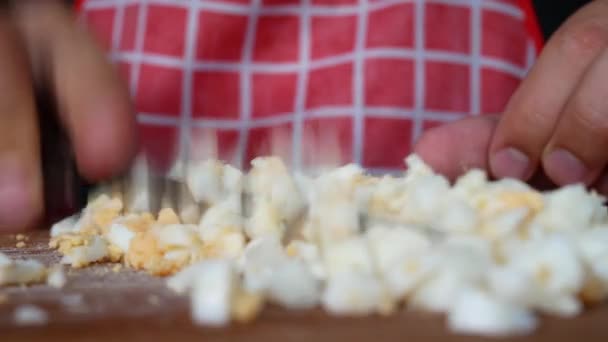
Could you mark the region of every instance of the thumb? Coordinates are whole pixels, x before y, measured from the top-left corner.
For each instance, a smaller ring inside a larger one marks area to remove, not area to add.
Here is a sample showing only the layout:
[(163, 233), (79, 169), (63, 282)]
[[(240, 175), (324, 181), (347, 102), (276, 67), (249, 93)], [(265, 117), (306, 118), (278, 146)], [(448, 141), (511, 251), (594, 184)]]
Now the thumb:
[(498, 121), (497, 116), (485, 116), (481, 117), (471, 117), (437, 127), (424, 133), (415, 145), (413, 151), (418, 155), (437, 172), (453, 180), (468, 170), (474, 168), (488, 169), (488, 150), (494, 130)]

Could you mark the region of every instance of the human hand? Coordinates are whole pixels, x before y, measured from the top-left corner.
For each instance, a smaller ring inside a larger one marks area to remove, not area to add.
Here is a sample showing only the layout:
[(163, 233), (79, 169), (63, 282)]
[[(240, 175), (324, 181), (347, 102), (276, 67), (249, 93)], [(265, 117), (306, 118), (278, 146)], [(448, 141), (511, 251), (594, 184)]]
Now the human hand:
[(558, 186), (581, 182), (587, 185), (595, 185), (602, 193), (608, 193), (608, 174), (605, 170), (608, 158), (608, 1), (597, 0), (584, 7), (568, 19), (549, 40), (531, 71), (513, 95), (501, 117), (482, 117), (470, 118), (429, 131), (418, 142), (414, 150), (439, 171), (453, 178), (462, 173), (464, 168), (478, 167), (488, 170), (497, 178), (513, 177), (528, 181), (532, 176), (541, 172)]
[(0, 225), (0, 232), (19, 231), (34, 226), (43, 211), (43, 193), (40, 157), (40, 140), (34, 90), (42, 87), (55, 96), (59, 118), (65, 128), (73, 146), (79, 171), (89, 181), (100, 180), (121, 171), (129, 162), (136, 150), (135, 121), (128, 93), (102, 51), (98, 49), (89, 35), (77, 23), (70, 9), (60, 1), (28, 1), (14, 1), (10, 8), (0, 9)]

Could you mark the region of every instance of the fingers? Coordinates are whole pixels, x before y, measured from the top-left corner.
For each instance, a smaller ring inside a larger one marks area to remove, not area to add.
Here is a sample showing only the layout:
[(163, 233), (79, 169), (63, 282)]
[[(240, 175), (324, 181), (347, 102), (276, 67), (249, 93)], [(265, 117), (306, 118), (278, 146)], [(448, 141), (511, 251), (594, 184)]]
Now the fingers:
[[(604, 19), (608, 14), (608, 7), (605, 2), (594, 2), (573, 16), (554, 36), (547, 44), (537, 62), (511, 99), (497, 128), (490, 147), (490, 168), (495, 177), (514, 177), (528, 180), (535, 171), (569, 97), (575, 90), (587, 68), (605, 48), (608, 41), (608, 22)], [(556, 156), (569, 163), (567, 155)], [(554, 176), (563, 177), (555, 172)]]
[(604, 50), (590, 67), (576, 90), (570, 97), (563, 110), (555, 130), (544, 153), (543, 164), (545, 171), (550, 178), (560, 185), (582, 182), (589, 185), (595, 180), (606, 164), (608, 157), (608, 96), (608, 84), (605, 79), (608, 74), (608, 50)]
[[(471, 117), (427, 131), (416, 144), (414, 151), (437, 172), (447, 176), (450, 180), (454, 180), (468, 170), (475, 168), (486, 169), (489, 164), (487, 150), (493, 133), (498, 122), (498, 117), (493, 116), (485, 117)], [(554, 189), (556, 185), (541, 170), (537, 170), (529, 180), (530, 185), (539, 190), (544, 191)], [(598, 183), (597, 187), (600, 192), (608, 194), (608, 173), (604, 173), (604, 183)]]
[(0, 77), (0, 141), (0, 232), (18, 231), (31, 227), (39, 217), (42, 211), (42, 187), (39, 154), (39, 146), (37, 120), (34, 102), (33, 89), (25, 49), (20, 44), (17, 32), (8, 19), (0, 14), (0, 69), (2, 73)]
[(480, 168), (486, 170), (488, 166), (488, 147), (497, 122), (497, 117), (484, 116), (486, 117), (471, 117), (452, 123), (437, 127), (424, 133), (414, 147), (413, 152), (417, 154), (437, 172), (443, 174), (452, 181), (469, 169), (474, 168)]
[(94, 181), (109, 177), (125, 169), (129, 164), (136, 151), (137, 132), (135, 124), (135, 119), (127, 89), (102, 51), (98, 49), (89, 35), (79, 27), (66, 9), (58, 2), (35, 2), (19, 8), (17, 16), (29, 45), (45, 47), (37, 53), (48, 58), (47, 70), (57, 98), (60, 114), (67, 128), (74, 147), (80, 172), (89, 180)]

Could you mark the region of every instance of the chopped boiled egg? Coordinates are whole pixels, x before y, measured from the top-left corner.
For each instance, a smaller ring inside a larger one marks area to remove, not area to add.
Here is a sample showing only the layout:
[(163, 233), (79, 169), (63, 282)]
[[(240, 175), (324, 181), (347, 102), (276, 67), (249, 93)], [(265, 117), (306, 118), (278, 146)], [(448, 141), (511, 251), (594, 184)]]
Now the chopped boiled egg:
[(167, 279), (167, 285), (170, 289), (179, 294), (183, 294), (188, 292), (192, 289), (195, 279), (204, 267), (206, 267), (206, 264), (202, 262), (198, 262), (190, 265), (184, 268), (172, 276)]
[(102, 238), (98, 236), (92, 236), (85, 240), (83, 245), (77, 246), (65, 251), (64, 255), (61, 261), (61, 263), (70, 265), (75, 268), (79, 268), (87, 266), (90, 264), (102, 261), (109, 257), (109, 251), (107, 242)]
[(582, 233), (581, 234), (578, 239), (578, 248), (581, 257), (590, 268), (596, 278), (597, 277), (602, 282), (603, 286), (608, 289), (608, 225), (594, 227)]
[(431, 240), (427, 236), (416, 230), (401, 226), (396, 227), (378, 226), (373, 226), (367, 232), (367, 237), (373, 258), (384, 281), (389, 291), (394, 298), (400, 299), (411, 293), (425, 278), (431, 271), (434, 264), (434, 259), (430, 257)]
[(269, 299), (284, 307), (290, 309), (309, 309), (317, 305), (320, 299), (321, 293), (321, 284), (317, 278), (302, 260), (292, 259), (288, 259), (280, 262), (271, 274), (267, 291)]
[(255, 200), (251, 210), (253, 212), (246, 222), (245, 230), (250, 238), (253, 239), (266, 236), (275, 236), (279, 238), (282, 238), (286, 230), (286, 226), (278, 209), (272, 202), (265, 198), (260, 198)]
[(65, 285), (67, 281), (65, 273), (63, 269), (62, 265), (58, 264), (52, 267), (48, 270), (47, 283), (49, 286), (57, 288), (61, 288)]
[(204, 241), (212, 241), (224, 234), (229, 233), (235, 233), (243, 231), (244, 220), (239, 205), (234, 200), (228, 199), (212, 206), (207, 209), (202, 216), (198, 225), (198, 231), (200, 238)]
[(258, 201), (267, 202), (270, 207), (273, 207), (277, 214), (279, 219), (288, 222), (293, 222), (300, 214), (304, 208), (305, 204), (304, 198), (301, 193), (294, 179), (288, 171), (284, 163), (278, 157), (259, 157), (251, 161), (252, 168), (246, 179), (246, 188), (248, 193), (254, 198), (254, 202)]
[(223, 163), (219, 160), (209, 159), (190, 165), (187, 170), (186, 183), (195, 201), (199, 203), (203, 202), (212, 205), (217, 203), (242, 192), (243, 182), (243, 175), (241, 171)]
[(327, 246), (324, 251), (324, 258), (327, 269), (329, 275), (337, 274), (345, 272), (358, 272), (364, 274), (374, 274), (374, 265), (366, 239), (363, 237), (354, 237), (349, 239), (334, 243)]
[(208, 326), (223, 326), (231, 322), (232, 305), (236, 284), (236, 280), (234, 270), (232, 265), (229, 261), (223, 260), (207, 260), (202, 262), (194, 279), (191, 291), (191, 307), (192, 319), (196, 324)]
[(236, 259), (241, 256), (245, 248), (246, 243), (245, 236), (239, 232), (234, 232), (232, 233), (228, 232), (217, 237), (216, 239), (204, 242), (202, 247), (203, 251), (203, 258), (221, 258)]
[(36, 260), (31, 259), (21, 260), (13, 260), (0, 252), (0, 286), (7, 285), (25, 285), (33, 283), (39, 283), (45, 280), (47, 273), (47, 269), (43, 264)]
[(331, 274), (328, 278), (324, 292), (321, 299), (324, 309), (333, 314), (340, 315), (356, 316), (367, 315), (380, 312), (385, 305), (389, 297), (385, 291), (381, 282), (378, 278), (371, 274), (352, 271), (346, 271), (335, 274)]
[(466, 288), (483, 284), (484, 276), (491, 264), (491, 258), (481, 243), (477, 245), (474, 241), (462, 240), (456, 240), (434, 246), (434, 255), (428, 255), (423, 268), (426, 272), (425, 279), (413, 292), (410, 299), (410, 303), (413, 307), (434, 312), (446, 312), (451, 308), (458, 293)]
[(113, 223), (110, 227), (107, 235), (106, 236), (108, 242), (113, 245), (119, 248), (122, 254), (127, 253), (130, 247), (131, 241), (135, 236), (137, 234), (123, 224), (117, 223)]
[(460, 293), (448, 313), (448, 325), (451, 330), (458, 333), (473, 334), (491, 337), (500, 337), (527, 334), (533, 331), (537, 325), (537, 319), (530, 310), (496, 298), (489, 294), (478, 289), (471, 288), (467, 288)]
[(309, 242), (298, 240), (293, 240), (286, 246), (285, 251), (288, 257), (295, 259), (302, 260), (307, 266), (312, 274), (318, 279), (322, 280), (326, 278), (326, 269), (320, 254), (319, 249), (316, 245)]
[(72, 233), (76, 232), (77, 228), (77, 223), (80, 215), (74, 215), (63, 219), (56, 223), (52, 225), (50, 232), (50, 237), (56, 237), (63, 234)]
[(180, 224), (180, 219), (173, 209), (169, 208), (164, 208), (159, 211), (158, 215), (157, 222), (159, 225)]
[(544, 290), (548, 293), (563, 294), (572, 294), (578, 292), (582, 286), (584, 279), (584, 270), (575, 244), (564, 236), (555, 235), (546, 237), (541, 240), (531, 242), (522, 247), (516, 254), (510, 256), (507, 262), (508, 266), (525, 274), (532, 279), (536, 285)]
[(531, 224), (546, 232), (559, 231), (557, 232), (578, 231), (597, 223), (598, 218), (603, 218), (605, 222), (606, 213), (606, 209), (603, 205), (603, 198), (593, 193), (588, 193), (583, 185), (578, 184), (566, 186), (548, 193), (544, 195), (546, 206), (545, 210), (541, 212), (532, 220)]
[[(51, 246), (63, 254), (63, 262), (78, 268), (99, 261), (124, 262), (125, 266), (160, 276), (170, 275), (166, 285), (177, 293), (190, 296), (192, 319), (199, 325), (223, 326), (233, 321), (246, 322), (256, 317), (267, 301), (289, 309), (307, 309), (320, 306), (333, 315), (391, 314), (400, 303), (419, 310), (446, 313), (448, 327), (455, 332), (492, 336), (530, 333), (537, 325), (536, 312), (566, 317), (579, 314), (587, 303), (596, 303), (608, 297), (608, 216), (603, 197), (578, 184), (543, 193), (516, 179), (490, 180), (484, 170), (470, 169), (452, 185), (415, 154), (404, 159), (408, 170), (402, 175), (371, 176), (358, 164), (293, 172), (276, 156), (255, 158), (247, 174), (216, 159), (207, 159), (172, 171), (172, 185), (187, 187), (180, 195), (177, 213), (168, 207), (152, 214), (152, 203), (173, 204), (174, 197), (151, 198), (149, 169), (140, 161), (134, 173), (143, 176), (131, 183), (127, 194), (109, 193), (98, 195), (80, 214), (56, 223), (51, 230)], [(31, 261), (14, 261), (0, 253), (0, 284), (44, 281), (46, 274), (43, 264)], [(55, 284), (57, 275), (51, 271), (47, 282)]]
[(197, 246), (200, 242), (198, 236), (197, 227), (196, 225), (178, 224), (169, 224), (162, 226), (156, 226), (152, 228), (152, 231), (155, 236), (157, 242), (157, 246), (162, 250), (170, 250), (176, 248), (187, 248)]
[(269, 288), (274, 270), (278, 267), (278, 265), (287, 259), (286, 255), (279, 240), (275, 237), (264, 237), (258, 239), (252, 240), (245, 249), (242, 256), (241, 267), (243, 275), (243, 287), (248, 291), (253, 293), (258, 292), (265, 291)]

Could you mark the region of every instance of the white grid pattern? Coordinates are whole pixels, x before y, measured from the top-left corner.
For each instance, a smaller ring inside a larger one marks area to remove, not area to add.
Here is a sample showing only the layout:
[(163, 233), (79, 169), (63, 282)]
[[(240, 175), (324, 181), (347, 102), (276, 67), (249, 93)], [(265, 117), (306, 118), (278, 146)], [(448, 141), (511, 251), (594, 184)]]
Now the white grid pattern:
[(292, 165), (296, 170), (300, 170), (303, 164), (301, 147), (303, 142), (303, 123), (308, 85), (308, 70), (310, 66), (311, 30), (311, 20), (309, 12), (310, 0), (302, 0), (299, 36), (299, 67), (295, 99), (294, 103), (295, 107), (293, 119), (292, 152), (291, 150), (292, 160)]
[[(219, 0), (192, 0), (197, 2), (200, 9), (228, 14), (245, 15), (249, 15), (252, 11), (257, 10), (257, 15), (266, 16), (301, 15), (301, 6), (297, 5), (265, 5), (261, 8), (257, 5), (252, 4), (248, 5), (226, 2)], [(84, 3), (84, 10), (114, 7), (121, 5), (140, 4), (144, 1), (153, 4), (189, 9), (191, 0), (93, 0)], [(360, 9), (358, 5), (348, 5), (340, 4), (338, 5), (309, 5), (309, 14), (312, 16), (349, 16), (358, 14)], [(514, 5), (507, 3), (494, 0), (482, 0), (480, 4), (482, 8), (511, 16), (517, 19), (523, 19), (523, 14), (521, 9)], [(369, 3), (369, 10), (372, 11), (380, 10), (397, 4), (408, 3), (415, 3), (419, 0), (386, 0), (382, 1), (376, 1)], [(444, 4), (452, 6), (470, 7), (472, 0), (425, 0), (425, 4)]]
[(528, 42), (526, 52), (526, 66), (522, 77), (525, 76), (532, 67), (536, 59), (536, 48), (532, 42)]
[(357, 19), (357, 26), (355, 40), (353, 90), (354, 111), (353, 114), (353, 161), (359, 164), (362, 163), (363, 154), (365, 115), (364, 109), (365, 105), (365, 92), (364, 65), (365, 59), (364, 52), (366, 45), (368, 10), (369, 5), (367, 0), (359, 0), (359, 11)]
[(198, 14), (199, 10), (196, 1), (191, 0), (187, 20), (185, 42), (186, 43), (184, 52), (185, 58), (185, 62), (183, 66), (184, 70), (182, 82), (182, 95), (180, 119), (180, 138), (178, 148), (177, 158), (183, 162), (186, 162), (191, 154), (190, 145), (192, 136), (191, 125), (193, 111), (192, 110), (193, 86), (193, 73), (195, 57), (195, 49), (197, 40), (196, 35), (199, 23), (199, 18)]
[(480, 5), (482, 0), (473, 0), (473, 4), (471, 11), (471, 55), (470, 78), (471, 82), (470, 89), (470, 110), (472, 115), (479, 115), (481, 112), (481, 97), (480, 90), (481, 80), (480, 82), (481, 74), (481, 55), (482, 29), (482, 15)]
[[(203, 62), (194, 62), (193, 71), (209, 71), (242, 72), (245, 67), (253, 73), (281, 74), (297, 73), (301, 68), (300, 63), (279, 62), (275, 63), (251, 62), (246, 66), (243, 62), (228, 62), (207, 60)], [(180, 58), (151, 53), (142, 54), (130, 52), (116, 52), (112, 54), (112, 60), (136, 63), (142, 62), (149, 65), (178, 69), (182, 69), (184, 60)], [(367, 48), (361, 52), (364, 59), (375, 58), (398, 59), (414, 59), (417, 53), (416, 49), (402, 48)], [(482, 56), (479, 59), (479, 66), (485, 68), (503, 72), (519, 78), (525, 75), (526, 69), (509, 62), (494, 57)], [(470, 65), (472, 59), (469, 54), (431, 50), (427, 49), (421, 52), (425, 61), (442, 62), (464, 65)], [(352, 62), (357, 58), (356, 53), (346, 53), (310, 61), (308, 70), (316, 70)]]
[(137, 23), (135, 37), (135, 51), (134, 55), (138, 57), (133, 62), (131, 68), (131, 83), (130, 88), (132, 96), (136, 98), (137, 93), (140, 70), (143, 59), (141, 56), (143, 55), (143, 51), (146, 27), (148, 9), (146, 0), (140, 4), (140, 9), (138, 13)]
[(124, 19), (124, 15), (126, 4), (121, 4), (123, 5), (118, 6), (116, 11), (116, 15), (114, 19), (112, 31), (112, 51), (117, 51), (120, 49), (120, 45), (122, 38), (122, 34)]
[(235, 162), (238, 167), (243, 167), (243, 163), (247, 149), (249, 132), (248, 127), (251, 116), (252, 106), (251, 102), (252, 88), (252, 77), (251, 64), (257, 29), (257, 24), (261, 0), (253, 0), (253, 8), (248, 14), (248, 20), (246, 34), (242, 54), (242, 64), (243, 68), (240, 74), (240, 112), (239, 117), (243, 125), (240, 129), (239, 139), (237, 147), (237, 154)]
[(415, 47), (414, 88), (414, 117), (412, 129), (411, 140), (412, 145), (416, 142), (422, 131), (422, 121), (425, 116), (422, 112), (424, 111), (425, 91), (425, 60), (426, 60), (424, 52), (425, 36), (425, 0), (417, 0), (415, 4), (415, 30), (414, 43)]
[[(261, 118), (247, 122), (239, 120), (201, 119), (193, 119), (191, 123), (193, 127), (220, 129), (238, 129), (268, 127), (294, 122), (292, 113), (285, 113), (274, 116), (265, 118)], [(366, 106), (362, 110), (367, 117), (397, 119), (414, 119), (420, 116), (412, 109), (405, 109), (394, 107), (382, 107)], [(302, 112), (302, 116), (315, 119), (320, 118), (337, 118), (350, 117), (349, 113), (354, 113), (354, 107), (350, 106), (328, 106), (321, 108)], [(159, 125), (180, 126), (180, 119), (173, 117), (169, 114), (164, 113), (139, 113), (139, 122), (154, 125)], [(467, 115), (467, 113), (458, 112), (424, 111), (424, 119), (441, 122), (450, 122), (461, 118)]]
[[(353, 160), (361, 163), (365, 134), (365, 117), (410, 119), (413, 123), (411, 135), (412, 143), (416, 141), (422, 132), (424, 121), (449, 122), (468, 115), (477, 115), (481, 113), (481, 70), (494, 70), (520, 79), (524, 77), (535, 58), (535, 48), (530, 41), (527, 47), (526, 65), (522, 67), (501, 58), (485, 56), (481, 53), (482, 25), (482, 11), (494, 11), (519, 20), (523, 19), (523, 11), (514, 5), (491, 0), (386, 0), (370, 2), (361, 0), (355, 5), (312, 5), (310, 0), (304, 0), (298, 5), (262, 5), (260, 0), (254, 0), (249, 4), (237, 4), (214, 0), (91, 0), (84, 3), (84, 10), (117, 8), (113, 31), (111, 59), (132, 64), (130, 89), (133, 95), (137, 94), (141, 64), (184, 70), (180, 117), (176, 118), (167, 113), (139, 113), (138, 122), (150, 125), (174, 126), (180, 128), (180, 152), (182, 156), (187, 154), (192, 127), (239, 130), (239, 137), (235, 162), (240, 167), (245, 159), (250, 129), (293, 123), (293, 137), (292, 164), (299, 168), (302, 163), (301, 149), (304, 118), (353, 117)], [(409, 60), (414, 62), (414, 99), (413, 108), (367, 106), (365, 102), (365, 61), (370, 58), (379, 59)], [(195, 37), (199, 23), (199, 10), (247, 16), (247, 27), (241, 60), (233, 62), (206, 60), (197, 60), (195, 56)], [(194, 119), (192, 105), (193, 72), (216, 71), (239, 73), (239, 120), (205, 119)], [(436, 111), (425, 108), (425, 65), (428, 61), (470, 66), (469, 113), (453, 111)], [(425, 49), (425, 5), (434, 3), (471, 8), (470, 25), (471, 50), (467, 53), (460, 53)], [(281, 63), (261, 63), (253, 60), (258, 18), (262, 16), (286, 16), (299, 17), (299, 53), (297, 61)], [(149, 5), (162, 5), (181, 8), (188, 10), (185, 53), (182, 58), (144, 52), (144, 39)], [(371, 48), (366, 46), (368, 17), (371, 13), (405, 3), (413, 3), (415, 16), (414, 48)], [(293, 113), (281, 113), (265, 118), (252, 118), (252, 77), (254, 73), (279, 74), (298, 74)], [(347, 63), (353, 63), (353, 105), (306, 108), (306, 102), (310, 71), (341, 65)], [(356, 34), (354, 51), (311, 60), (311, 17), (356, 16)], [(137, 20), (134, 51), (119, 51), (125, 7), (134, 4), (141, 5)]]

